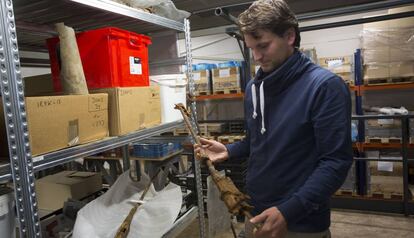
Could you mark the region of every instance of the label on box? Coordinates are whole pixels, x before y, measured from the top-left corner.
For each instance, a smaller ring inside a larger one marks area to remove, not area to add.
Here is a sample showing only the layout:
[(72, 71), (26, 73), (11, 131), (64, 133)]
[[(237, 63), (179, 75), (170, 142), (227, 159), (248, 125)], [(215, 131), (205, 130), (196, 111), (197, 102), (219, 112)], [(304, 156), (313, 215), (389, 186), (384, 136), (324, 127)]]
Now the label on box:
[(381, 125), (393, 125), (394, 123), (394, 119), (378, 119), (378, 124)]
[(380, 161), (379, 160), (377, 168), (379, 170), (377, 171), (393, 172), (393, 162), (384, 162)]
[(197, 81), (201, 79), (201, 73), (195, 73), (193, 74), (193, 78), (196, 82)]
[(142, 68), (141, 59), (137, 57), (131, 56), (129, 57), (130, 67), (130, 74), (137, 75), (142, 75)]
[(336, 59), (334, 60), (330, 60), (326, 63), (328, 63), (328, 68), (332, 68), (340, 66), (342, 66), (343, 62), (344, 61), (340, 59)]
[(228, 68), (226, 69), (220, 69), (219, 72), (219, 77), (221, 78), (225, 77), (229, 77), (230, 75), (230, 69)]

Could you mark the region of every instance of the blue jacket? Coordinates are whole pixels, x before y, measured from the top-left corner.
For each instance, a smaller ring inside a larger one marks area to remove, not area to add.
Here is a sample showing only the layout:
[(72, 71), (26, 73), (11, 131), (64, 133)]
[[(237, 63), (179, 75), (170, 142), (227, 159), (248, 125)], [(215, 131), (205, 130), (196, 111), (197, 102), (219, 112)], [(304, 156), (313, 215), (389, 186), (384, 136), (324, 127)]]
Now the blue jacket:
[[(349, 89), (340, 77), (314, 64), (300, 52), (295, 52), (283, 65), (262, 79), (258, 80), (263, 73), (260, 69), (257, 77), (248, 83), (245, 94), (245, 109), (247, 124), (247, 135), (245, 140), (227, 146), (230, 160), (236, 158), (249, 157), (246, 181), (246, 188), (248, 195), (252, 198), (251, 203), (255, 208), (252, 214), (256, 215), (268, 208), (276, 206), (286, 219), (289, 231), (300, 232), (322, 232), (330, 227), (330, 197), (342, 184), (352, 163), (351, 120), (351, 101)], [(254, 101), (252, 93), (256, 96)]]

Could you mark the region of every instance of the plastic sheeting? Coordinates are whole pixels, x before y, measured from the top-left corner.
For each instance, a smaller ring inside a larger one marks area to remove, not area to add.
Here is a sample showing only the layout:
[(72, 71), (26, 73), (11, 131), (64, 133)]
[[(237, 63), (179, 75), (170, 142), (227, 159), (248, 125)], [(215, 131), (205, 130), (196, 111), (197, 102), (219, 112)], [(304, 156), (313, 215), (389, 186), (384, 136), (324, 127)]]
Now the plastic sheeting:
[(138, 9), (146, 9), (151, 8), (151, 10), (154, 14), (177, 21), (181, 22), (184, 18), (188, 18), (191, 14), (189, 12), (177, 9), (174, 4), (173, 1), (169, 0), (113, 0), (115, 1), (122, 4)]
[[(149, 182), (149, 178), (144, 178), (139, 182), (132, 181), (129, 175), (129, 170), (121, 175), (111, 188), (103, 195), (88, 204), (78, 212), (78, 214), (74, 229), (73, 238), (113, 238), (119, 227), (126, 217), (133, 206), (132, 200), (139, 200), (142, 192)], [(144, 199), (145, 203), (139, 207), (133, 218), (128, 237), (141, 238), (153, 238), (160, 237), (171, 228), (179, 213), (182, 203), (182, 196), (180, 187), (171, 183), (162, 190), (157, 193), (152, 185)]]
[[(210, 238), (214, 238), (218, 234), (222, 233), (230, 229), (230, 218), (231, 216), (225, 204), (220, 198), (220, 193), (217, 187), (211, 177), (212, 176), (207, 176), (207, 213), (209, 218), (208, 223), (208, 233)], [(220, 171), (221, 174), (224, 175), (224, 171)]]

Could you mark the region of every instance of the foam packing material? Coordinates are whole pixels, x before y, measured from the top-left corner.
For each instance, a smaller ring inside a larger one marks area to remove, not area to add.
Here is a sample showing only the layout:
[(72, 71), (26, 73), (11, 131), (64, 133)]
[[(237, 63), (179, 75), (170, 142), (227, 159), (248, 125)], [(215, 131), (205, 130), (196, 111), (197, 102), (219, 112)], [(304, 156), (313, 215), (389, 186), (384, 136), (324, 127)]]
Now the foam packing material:
[[(79, 211), (75, 225), (73, 235), (74, 238), (113, 238), (121, 224), (127, 216), (133, 205), (130, 200), (138, 201), (141, 195), (146, 186), (149, 182), (149, 178), (142, 178), (140, 182), (135, 182), (130, 179), (129, 170), (121, 175), (110, 189), (105, 194), (91, 202)], [(128, 237), (141, 238), (149, 238), (160, 237), (171, 228), (179, 213), (182, 203), (182, 196), (180, 186), (170, 183), (163, 190), (156, 192), (152, 184), (144, 199), (145, 203), (139, 207), (132, 220)]]

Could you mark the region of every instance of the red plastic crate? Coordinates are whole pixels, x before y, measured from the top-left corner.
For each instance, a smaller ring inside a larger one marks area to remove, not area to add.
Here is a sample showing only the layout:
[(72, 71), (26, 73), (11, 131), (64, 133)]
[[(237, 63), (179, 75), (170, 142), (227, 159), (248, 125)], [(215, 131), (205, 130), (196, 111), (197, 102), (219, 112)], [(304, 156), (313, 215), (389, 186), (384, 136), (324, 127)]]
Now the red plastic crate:
[[(152, 42), (149, 37), (113, 27), (108, 27), (84, 32), (76, 34), (76, 38), (87, 84), (89, 89), (100, 88), (142, 86), (149, 86), (148, 46)], [(58, 57), (58, 48), (59, 38), (52, 38), (47, 40), (47, 44), (51, 63), (51, 68), (55, 91), (60, 92), (62, 88), (60, 80), (60, 60)]]

